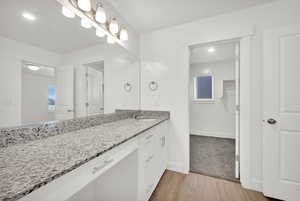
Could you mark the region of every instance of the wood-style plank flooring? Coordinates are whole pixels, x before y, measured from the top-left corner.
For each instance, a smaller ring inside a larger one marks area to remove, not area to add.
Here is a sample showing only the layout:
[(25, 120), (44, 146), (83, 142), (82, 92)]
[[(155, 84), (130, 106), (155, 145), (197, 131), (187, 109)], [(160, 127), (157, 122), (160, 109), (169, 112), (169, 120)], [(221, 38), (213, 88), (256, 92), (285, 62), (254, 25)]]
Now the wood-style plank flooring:
[(257, 192), (245, 189), (238, 183), (206, 176), (194, 173), (190, 173), (187, 175), (182, 174), (171, 171), (166, 171), (156, 189), (152, 195), (149, 201), (268, 201), (268, 199), (264, 197), (262, 193)]

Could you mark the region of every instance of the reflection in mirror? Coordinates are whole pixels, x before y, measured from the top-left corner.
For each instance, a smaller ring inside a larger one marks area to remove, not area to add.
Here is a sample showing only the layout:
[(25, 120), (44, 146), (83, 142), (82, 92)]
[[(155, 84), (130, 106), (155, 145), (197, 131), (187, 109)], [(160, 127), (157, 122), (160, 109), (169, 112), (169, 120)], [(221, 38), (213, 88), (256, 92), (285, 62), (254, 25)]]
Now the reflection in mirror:
[(21, 124), (30, 124), (35, 123), (41, 121), (51, 121), (55, 120), (55, 113), (56, 91), (56, 83), (55, 68), (39, 64), (35, 64), (32, 62), (22, 61), (21, 81), (22, 85), (21, 92)]
[(76, 93), (75, 97), (76, 109), (76, 117), (79, 117), (92, 115), (103, 114), (104, 112), (104, 60), (85, 64), (76, 69), (75, 73), (76, 77), (76, 87), (75, 91)]
[[(111, 113), (118, 109), (139, 109), (139, 61), (133, 54), (117, 44), (108, 44), (105, 37), (98, 37), (94, 28), (87, 29), (80, 26), (81, 21), (79, 17), (67, 18), (62, 13), (62, 5), (56, 0), (30, 0), (24, 1), (11, 0), (2, 2), (0, 9), (0, 19), (10, 19), (0, 21), (0, 127), (11, 127), (72, 118)], [(131, 93), (125, 92), (123, 84), (127, 82), (131, 83), (132, 89)]]

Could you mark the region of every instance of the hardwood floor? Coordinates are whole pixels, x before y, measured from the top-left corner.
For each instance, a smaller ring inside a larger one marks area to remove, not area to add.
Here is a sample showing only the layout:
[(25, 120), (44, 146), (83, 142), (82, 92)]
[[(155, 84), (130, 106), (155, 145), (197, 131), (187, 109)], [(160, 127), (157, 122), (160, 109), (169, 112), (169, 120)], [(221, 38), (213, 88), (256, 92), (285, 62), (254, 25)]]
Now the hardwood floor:
[(197, 174), (193, 173), (190, 173), (187, 175), (170, 171), (166, 171), (156, 189), (152, 195), (149, 201), (270, 201), (264, 197), (262, 193), (257, 192), (245, 189), (238, 183)]

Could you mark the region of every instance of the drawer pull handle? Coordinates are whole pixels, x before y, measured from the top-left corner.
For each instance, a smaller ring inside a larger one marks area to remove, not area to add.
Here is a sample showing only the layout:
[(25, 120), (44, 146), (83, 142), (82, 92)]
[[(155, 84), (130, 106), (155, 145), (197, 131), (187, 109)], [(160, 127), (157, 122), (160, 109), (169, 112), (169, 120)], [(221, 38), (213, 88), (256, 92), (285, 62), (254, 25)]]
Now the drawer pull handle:
[(109, 159), (111, 160), (105, 160), (103, 164), (99, 166), (93, 168), (92, 173), (93, 174), (94, 174), (101, 170), (114, 161), (114, 159)]
[(154, 136), (152, 135), (150, 135), (146, 137), (146, 140), (148, 140)]
[(154, 157), (154, 155), (150, 155), (152, 156), (148, 157), (146, 161), (147, 163), (151, 161)]
[(105, 160), (104, 163), (107, 165), (113, 162), (115, 160), (113, 158), (109, 160)]
[(164, 147), (165, 146), (165, 142), (166, 142), (165, 136), (164, 135), (161, 139), (161, 146)]

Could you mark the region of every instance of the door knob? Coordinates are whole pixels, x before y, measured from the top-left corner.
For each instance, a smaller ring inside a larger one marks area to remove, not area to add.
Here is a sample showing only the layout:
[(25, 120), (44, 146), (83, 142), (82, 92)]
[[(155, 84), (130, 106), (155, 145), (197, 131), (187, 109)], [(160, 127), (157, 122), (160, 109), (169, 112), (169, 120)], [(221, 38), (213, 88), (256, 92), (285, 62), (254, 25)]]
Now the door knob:
[(276, 124), (277, 122), (275, 119), (271, 118), (266, 121), (270, 124)]

